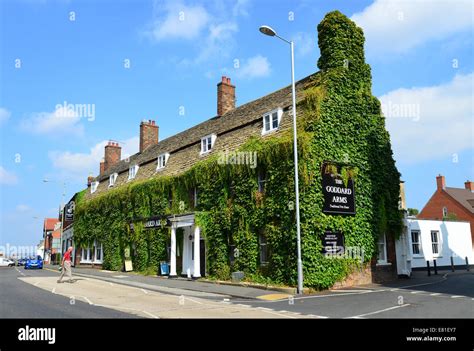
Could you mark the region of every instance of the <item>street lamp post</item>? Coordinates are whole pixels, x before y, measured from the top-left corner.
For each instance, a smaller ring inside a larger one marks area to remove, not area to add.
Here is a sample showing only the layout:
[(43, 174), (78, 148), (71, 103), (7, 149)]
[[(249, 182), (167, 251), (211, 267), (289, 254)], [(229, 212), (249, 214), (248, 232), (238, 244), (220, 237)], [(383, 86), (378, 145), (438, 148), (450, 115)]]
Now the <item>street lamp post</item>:
[[(60, 251), (62, 257), (63, 251), (63, 236), (65, 211), (65, 201), (66, 187), (66, 183), (65, 181), (61, 181), (62, 185), (63, 193), (62, 191), (61, 204), (61, 217), (60, 236)], [(56, 182), (48, 179), (43, 179), (43, 182), (45, 183), (52, 182)]]
[(294, 45), (293, 41), (289, 41), (281, 37), (271, 27), (263, 25), (259, 28), (260, 32), (266, 35), (276, 37), (290, 45), (291, 53), (291, 70), (292, 92), (293, 129), (294, 145), (294, 172), (295, 184), (296, 206), (297, 237), (297, 263), (298, 285), (298, 294), (303, 294), (303, 275), (301, 251), (301, 239), (300, 220), (299, 197), (298, 163), (297, 142), (297, 133), (296, 110), (296, 93), (295, 88), (294, 65)]

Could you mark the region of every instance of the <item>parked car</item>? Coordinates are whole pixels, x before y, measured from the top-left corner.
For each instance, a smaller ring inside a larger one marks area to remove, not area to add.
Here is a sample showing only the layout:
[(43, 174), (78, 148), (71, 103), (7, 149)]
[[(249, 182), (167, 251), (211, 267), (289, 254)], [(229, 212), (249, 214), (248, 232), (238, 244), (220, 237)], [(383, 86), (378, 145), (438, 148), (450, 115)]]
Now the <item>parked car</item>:
[(12, 260), (1, 257), (0, 258), (0, 267), (13, 267), (15, 264), (13, 260), (12, 262)]
[(43, 267), (43, 260), (41, 256), (37, 256), (36, 258), (31, 258), (27, 260), (25, 264), (24, 269), (31, 269), (35, 268), (42, 269)]
[(24, 266), (26, 263), (27, 259), (26, 258), (22, 258), (18, 260), (17, 263), (18, 266)]

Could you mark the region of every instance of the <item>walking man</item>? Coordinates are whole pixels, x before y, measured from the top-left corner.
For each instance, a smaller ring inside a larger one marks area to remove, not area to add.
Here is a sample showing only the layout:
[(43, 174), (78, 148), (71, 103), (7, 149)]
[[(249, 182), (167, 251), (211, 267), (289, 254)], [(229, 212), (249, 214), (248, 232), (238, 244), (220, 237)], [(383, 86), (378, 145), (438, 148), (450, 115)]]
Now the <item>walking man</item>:
[(71, 260), (71, 256), (73, 249), (73, 247), (69, 247), (65, 253), (63, 257), (61, 267), (62, 265), (62, 269), (60, 277), (57, 283), (62, 283), (62, 278), (63, 278), (65, 274), (67, 274), (69, 283), (73, 283), (72, 279)]

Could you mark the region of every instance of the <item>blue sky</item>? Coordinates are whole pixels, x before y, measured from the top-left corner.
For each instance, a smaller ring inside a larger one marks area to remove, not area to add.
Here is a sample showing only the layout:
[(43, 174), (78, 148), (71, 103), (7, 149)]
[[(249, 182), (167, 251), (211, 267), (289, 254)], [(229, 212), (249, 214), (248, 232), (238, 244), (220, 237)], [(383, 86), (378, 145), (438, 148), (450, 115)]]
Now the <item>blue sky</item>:
[[(282, 36), (295, 40), (297, 80), (317, 71), (316, 63), (319, 56), (316, 27), (327, 12), (337, 9), (353, 19), (364, 30), (366, 37), (366, 59), (372, 67), (374, 93), (383, 103), (398, 167), (406, 184), (408, 206), (421, 209), (435, 189), (435, 176), (440, 173), (446, 176), (448, 186), (461, 187), (466, 179), (474, 180), (473, 137), (473, 6), (471, 1), (325, 1), (321, 0), (305, 1), (245, 0), (183, 1), (122, 0), (118, 1), (4, 0), (0, 8), (1, 25), (0, 126), (1, 139), (0, 166), (0, 245), (33, 245), (41, 239), (42, 217), (56, 216), (61, 199), (61, 181), (67, 181), (67, 199), (84, 187), (89, 173), (96, 174), (106, 140), (113, 139), (122, 143), (124, 156), (138, 151), (139, 122), (144, 119), (154, 119), (160, 127), (160, 140), (216, 115), (216, 86), (222, 75), (230, 76), (237, 89), (238, 106), (289, 84), (289, 52), (282, 42), (260, 35), (257, 28), (262, 24), (272, 25)], [(94, 106), (94, 117), (71, 115), (66, 118), (57, 117), (55, 112), (64, 102)], [(397, 114), (394, 106), (414, 108), (404, 114)], [(58, 182), (43, 183), (44, 177)]]

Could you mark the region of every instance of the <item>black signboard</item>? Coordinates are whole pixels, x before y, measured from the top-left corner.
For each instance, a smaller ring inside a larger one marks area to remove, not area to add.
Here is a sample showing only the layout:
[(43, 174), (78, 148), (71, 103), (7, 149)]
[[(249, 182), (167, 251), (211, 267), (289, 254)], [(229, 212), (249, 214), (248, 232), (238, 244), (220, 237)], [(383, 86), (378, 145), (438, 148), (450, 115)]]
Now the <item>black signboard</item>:
[(322, 252), (323, 254), (332, 255), (341, 254), (339, 253), (344, 253), (344, 235), (339, 231), (334, 231), (326, 230), (322, 239), (322, 247), (323, 245)]
[(324, 197), (323, 213), (328, 214), (355, 215), (355, 205), (354, 182), (353, 177), (348, 177), (345, 182), (343, 178), (340, 174), (342, 166), (325, 163), (322, 168), (322, 190)]
[(72, 221), (74, 220), (75, 202), (76, 201), (71, 200), (65, 207), (65, 221)]

